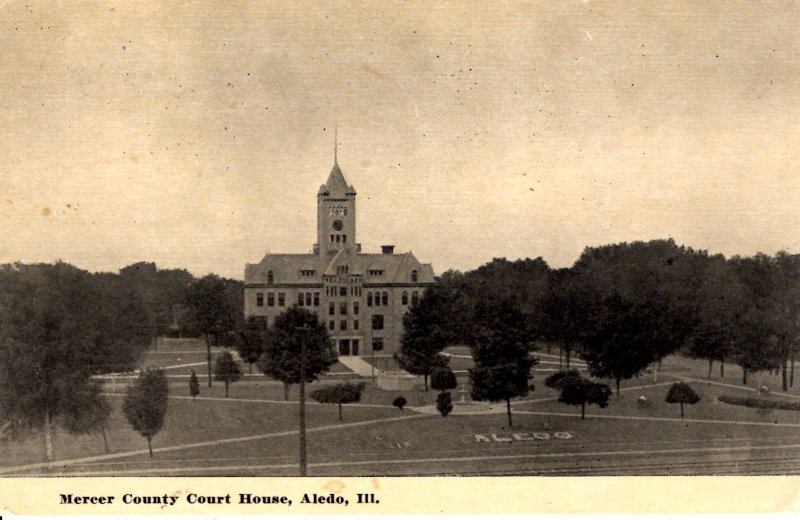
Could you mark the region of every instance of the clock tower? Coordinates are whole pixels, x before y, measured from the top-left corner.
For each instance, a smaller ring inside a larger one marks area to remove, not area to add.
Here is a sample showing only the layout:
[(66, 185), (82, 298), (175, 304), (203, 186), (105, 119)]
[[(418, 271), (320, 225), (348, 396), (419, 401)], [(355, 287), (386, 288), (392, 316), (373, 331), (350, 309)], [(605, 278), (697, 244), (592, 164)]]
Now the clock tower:
[(360, 248), (356, 242), (356, 208), (355, 201), (356, 191), (352, 186), (348, 185), (338, 164), (337, 154), (335, 146), (334, 155), (334, 164), (326, 183), (320, 187), (318, 194), (317, 205), (318, 220), (317, 224), (318, 240), (314, 250), (324, 257), (342, 250), (348, 253), (358, 253)]

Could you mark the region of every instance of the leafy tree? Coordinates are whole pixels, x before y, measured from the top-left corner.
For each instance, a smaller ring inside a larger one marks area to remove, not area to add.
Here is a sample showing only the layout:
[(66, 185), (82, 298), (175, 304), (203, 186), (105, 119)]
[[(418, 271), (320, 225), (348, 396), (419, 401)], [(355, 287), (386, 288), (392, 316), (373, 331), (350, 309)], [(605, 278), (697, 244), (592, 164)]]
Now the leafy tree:
[(568, 371), (560, 371), (553, 374), (545, 380), (545, 386), (560, 390), (565, 386), (583, 380), (578, 371), (574, 370), (570, 370)]
[(441, 367), (434, 370), (431, 376), (431, 386), (434, 390), (445, 391), (451, 390), (457, 387), (457, 382), (454, 372), (448, 367)]
[[(54, 265), (38, 264), (31, 265), (17, 264), (0, 266), (0, 421), (7, 424), (8, 433), (14, 437), (26, 432), (43, 431), (46, 460), (53, 461), (52, 429), (59, 419), (70, 430), (76, 432), (91, 431), (105, 420), (104, 403), (90, 379), (92, 375), (132, 368), (143, 349), (147, 337), (136, 324), (142, 321), (137, 307), (122, 301), (114, 291), (118, 287), (112, 275), (92, 275), (60, 261)], [(107, 285), (100, 283), (110, 277), (112, 283)], [(113, 313), (117, 314), (116, 321), (109, 319)]]
[(403, 317), (404, 330), (401, 340), (400, 351), (394, 356), (403, 370), (415, 375), (420, 375), (424, 377), (425, 390), (428, 390), (428, 378), (434, 370), (447, 364), (447, 359), (440, 355), (443, 349), (447, 346), (451, 332), (445, 328), (447, 321), (443, 313), (449, 308), (447, 296), (445, 292), (434, 287), (426, 291), (416, 304), (412, 303), (410, 309)]
[(672, 404), (676, 403), (680, 403), (680, 410), (681, 418), (684, 418), (684, 404), (694, 404), (700, 401), (699, 395), (687, 384), (681, 381), (673, 384), (670, 388), (666, 396), (665, 401)]
[(509, 299), (496, 300), (488, 298), (481, 301), (476, 305), (474, 317), (476, 325), (472, 355), (475, 365), (469, 372), (471, 384), (471, 396), (475, 401), (506, 402), (509, 427), (512, 423), (510, 401), (512, 397), (526, 396), (530, 389), (529, 381), (531, 368), (537, 361), (529, 355), (527, 346), (528, 340), (526, 332), (522, 327), (523, 317), (516, 303)]
[(193, 311), (199, 329), (205, 338), (207, 348), (208, 386), (212, 387), (212, 370), (211, 355), (212, 337), (214, 344), (218, 343), (219, 339), (225, 337), (229, 331), (234, 329), (236, 321), (234, 309), (231, 305), (227, 287), (223, 279), (215, 275), (208, 275), (193, 283), (188, 294), (188, 303)]
[(563, 381), (561, 388), (561, 392), (558, 401), (570, 405), (577, 406), (581, 406), (581, 420), (585, 419), (585, 408), (587, 404), (595, 404), (602, 408), (608, 407), (608, 400), (611, 394), (611, 391), (608, 385), (593, 382), (588, 379), (567, 377)]
[(453, 408), (451, 397), (451, 393), (446, 391), (438, 394), (437, 397), (437, 409), (443, 417), (447, 417)]
[(267, 375), (288, 385), (299, 384), (300, 454), (300, 475), (305, 476), (307, 469), (305, 445), (305, 384), (316, 380), (318, 375), (328, 370), (333, 363), (338, 359), (325, 325), (319, 321), (316, 314), (303, 308), (293, 306), (276, 317), (273, 326), (268, 329), (263, 352), (257, 363), (260, 370)]
[(122, 408), (124, 414), (134, 430), (147, 439), (149, 453), (151, 459), (153, 457), (152, 444), (152, 439), (162, 428), (168, 405), (168, 381), (162, 369), (149, 368), (145, 371), (141, 372), (134, 384), (127, 389)]
[(194, 401), (196, 397), (200, 392), (200, 386), (198, 378), (196, 372), (192, 369), (189, 381), (189, 391)]
[(407, 400), (404, 397), (400, 396), (396, 398), (395, 398), (392, 404), (394, 406), (401, 410), (403, 410), (404, 406), (407, 404)]
[(547, 289), (541, 303), (544, 321), (542, 327), (544, 333), (549, 340), (559, 342), (561, 351), (566, 355), (566, 368), (570, 369), (571, 354), (580, 342), (581, 328), (585, 318), (584, 297), (582, 287), (574, 271), (567, 269), (559, 269), (550, 273)]
[(342, 409), (344, 404), (359, 402), (365, 385), (364, 383), (341, 383), (327, 386), (317, 389), (310, 393), (310, 397), (319, 403), (334, 404), (338, 404), (339, 420), (342, 421)]
[(110, 452), (106, 430), (111, 411), (111, 406), (102, 394), (102, 384), (96, 381), (92, 381), (78, 392), (65, 397), (64, 411), (62, 418), (64, 427), (68, 432), (76, 434), (86, 434), (99, 431), (102, 435), (105, 453)]
[(263, 349), (266, 333), (265, 322), (263, 318), (255, 316), (251, 316), (239, 326), (236, 347), (241, 359), (249, 365), (249, 373), (252, 373), (252, 366), (257, 361), (261, 354)]
[(241, 378), (242, 374), (237, 362), (235, 360), (229, 351), (226, 351), (216, 359), (215, 366), (215, 380), (224, 382), (225, 386), (225, 397), (229, 397), (229, 385), (236, 382)]

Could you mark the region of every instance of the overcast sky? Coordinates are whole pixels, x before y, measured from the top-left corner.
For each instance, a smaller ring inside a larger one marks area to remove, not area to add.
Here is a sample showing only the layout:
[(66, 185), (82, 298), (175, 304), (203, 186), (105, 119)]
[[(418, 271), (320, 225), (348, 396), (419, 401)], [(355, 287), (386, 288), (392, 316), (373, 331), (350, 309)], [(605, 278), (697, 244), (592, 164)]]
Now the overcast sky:
[(551, 266), (570, 266), (586, 246), (671, 236), (679, 243), (728, 255), (800, 250), (800, 138), (799, 4), (792, 2), (544, 2), (467, 4), (308, 3), (224, 2), (5, 2), (0, 14), (0, 262), (64, 260), (90, 270), (114, 270), (139, 260), (242, 278), (244, 265), (270, 252), (307, 252), (316, 238), (316, 193), (332, 166), (333, 126), (339, 127), (339, 164), (358, 192), (358, 239), (369, 252), (388, 242), (433, 264), (435, 271), (474, 268), (500, 255), (511, 259), (542, 256)]

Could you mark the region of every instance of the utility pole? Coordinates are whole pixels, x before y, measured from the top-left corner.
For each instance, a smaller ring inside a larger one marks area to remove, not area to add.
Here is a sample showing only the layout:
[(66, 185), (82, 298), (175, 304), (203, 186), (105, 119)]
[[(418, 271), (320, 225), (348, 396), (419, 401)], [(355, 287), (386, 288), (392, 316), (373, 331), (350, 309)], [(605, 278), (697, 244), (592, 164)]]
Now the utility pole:
[(300, 375), (299, 390), (299, 466), (300, 477), (307, 476), (306, 430), (305, 411), (305, 369), (306, 347), (306, 338), (308, 333), (311, 329), (307, 326), (304, 326), (295, 328), (301, 335)]

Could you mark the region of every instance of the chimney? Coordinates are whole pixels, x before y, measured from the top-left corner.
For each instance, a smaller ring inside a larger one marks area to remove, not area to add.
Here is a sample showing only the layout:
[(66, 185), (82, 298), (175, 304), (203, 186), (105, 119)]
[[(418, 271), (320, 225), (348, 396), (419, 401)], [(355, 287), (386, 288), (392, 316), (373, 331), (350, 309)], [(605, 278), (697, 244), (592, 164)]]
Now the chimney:
[(393, 254), (394, 249), (394, 245), (383, 245), (381, 246), (382, 252), (382, 254)]

